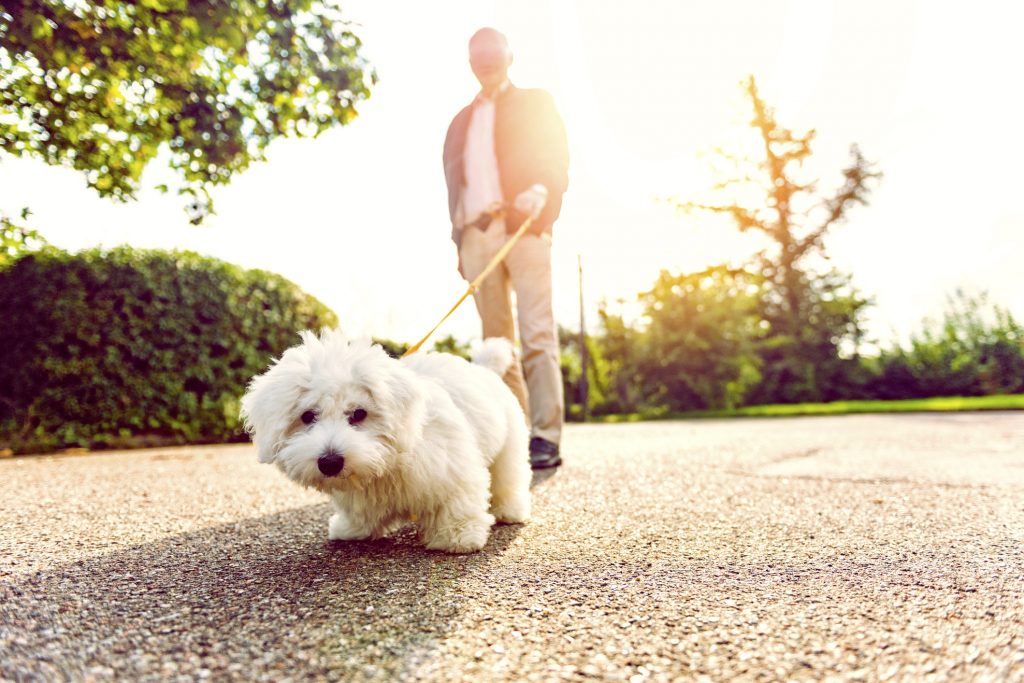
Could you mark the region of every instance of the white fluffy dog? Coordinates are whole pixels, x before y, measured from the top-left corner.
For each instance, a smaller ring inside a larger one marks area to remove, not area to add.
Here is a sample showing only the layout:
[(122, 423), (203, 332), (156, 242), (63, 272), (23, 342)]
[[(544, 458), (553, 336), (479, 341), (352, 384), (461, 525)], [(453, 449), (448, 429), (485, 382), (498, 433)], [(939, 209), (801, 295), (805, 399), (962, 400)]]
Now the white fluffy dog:
[(450, 354), (420, 353), (398, 361), (367, 339), (349, 340), (339, 331), (324, 331), (319, 337), (311, 332), (302, 333), (302, 344), (287, 350), (265, 373), (254, 378), (242, 400), (242, 416), (262, 462), (274, 462), (292, 480), (330, 494), (336, 511), (329, 521), (328, 538), (347, 540), (381, 538), (411, 520), (418, 526), (421, 541), (429, 548), (459, 553), (478, 551), (485, 545), (493, 522), (524, 523), (530, 515), (528, 432), (520, 404), (500, 378), (513, 360), (511, 343), (503, 339), (487, 339), (474, 365)]

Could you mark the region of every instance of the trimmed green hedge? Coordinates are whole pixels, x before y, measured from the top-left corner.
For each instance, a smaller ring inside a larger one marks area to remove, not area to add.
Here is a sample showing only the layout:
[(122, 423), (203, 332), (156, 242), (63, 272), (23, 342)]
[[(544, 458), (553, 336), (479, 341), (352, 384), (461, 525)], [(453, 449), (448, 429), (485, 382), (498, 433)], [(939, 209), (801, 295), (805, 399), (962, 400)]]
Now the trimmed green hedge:
[(243, 438), (238, 421), (239, 400), (249, 379), (288, 347), (298, 343), (297, 330), (337, 325), (334, 313), (286, 279), (265, 271), (249, 270), (190, 252), (148, 251), (120, 248), (105, 252), (97, 250), (71, 254), (51, 248), (24, 257), (0, 271), (0, 446), (19, 452), (37, 452), (69, 447), (102, 447), (217, 442)]

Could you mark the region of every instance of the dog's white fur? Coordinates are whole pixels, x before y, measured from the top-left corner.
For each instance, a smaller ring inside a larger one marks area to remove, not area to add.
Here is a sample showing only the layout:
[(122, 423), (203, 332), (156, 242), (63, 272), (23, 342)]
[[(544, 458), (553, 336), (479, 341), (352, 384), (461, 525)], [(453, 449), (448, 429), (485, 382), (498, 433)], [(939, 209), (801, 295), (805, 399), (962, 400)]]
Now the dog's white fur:
[[(500, 378), (515, 357), (508, 340), (488, 338), (475, 358), (491, 370), (449, 354), (422, 352), (401, 360), (390, 358), (381, 347), (365, 339), (349, 340), (341, 332), (326, 330), (319, 337), (311, 332), (302, 333), (302, 344), (287, 350), (265, 373), (254, 378), (242, 400), (242, 416), (262, 462), (274, 462), (291, 479), (329, 494), (336, 510), (329, 522), (329, 538), (347, 540), (381, 538), (411, 520), (418, 526), (421, 540), (428, 548), (454, 552), (473, 552), (484, 547), (493, 522), (522, 523), (530, 517), (528, 434), (524, 415), (516, 398)], [(318, 470), (318, 458), (332, 452), (344, 456), (342, 472), (327, 477)], [(353, 416), (359, 408), (367, 412), (364, 420), (353, 424)], [(308, 411), (315, 413), (316, 421), (305, 425), (301, 417)]]

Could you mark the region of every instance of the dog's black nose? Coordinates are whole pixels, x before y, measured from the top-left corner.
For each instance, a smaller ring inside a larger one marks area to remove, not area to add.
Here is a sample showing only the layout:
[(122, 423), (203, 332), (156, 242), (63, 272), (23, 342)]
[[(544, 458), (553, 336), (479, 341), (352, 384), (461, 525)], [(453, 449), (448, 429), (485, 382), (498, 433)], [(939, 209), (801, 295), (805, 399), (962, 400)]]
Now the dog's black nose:
[(339, 454), (331, 452), (319, 457), (317, 462), (318, 468), (322, 474), (329, 477), (337, 475), (343, 469), (344, 463), (344, 457)]

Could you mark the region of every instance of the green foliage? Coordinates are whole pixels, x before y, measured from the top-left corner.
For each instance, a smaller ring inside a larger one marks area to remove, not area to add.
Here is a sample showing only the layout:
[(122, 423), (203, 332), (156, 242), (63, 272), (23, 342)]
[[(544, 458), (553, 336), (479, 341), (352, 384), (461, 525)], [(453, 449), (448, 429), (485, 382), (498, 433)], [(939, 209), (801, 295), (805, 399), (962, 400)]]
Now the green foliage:
[(711, 409), (730, 408), (742, 403), (747, 393), (761, 378), (757, 346), (761, 334), (758, 304), (763, 284), (761, 278), (745, 271), (720, 266), (696, 273), (675, 276), (663, 271), (651, 290), (639, 295), (645, 311), (646, 328), (641, 339), (642, 351), (637, 373), (646, 390), (645, 400), (673, 410)]
[(845, 398), (863, 397), (869, 375), (858, 357), (863, 335), (862, 320), (870, 301), (862, 297), (851, 284), (849, 276), (834, 270), (806, 280), (801, 293), (801, 306), (804, 323), (794, 329), (780, 319), (780, 311), (769, 296), (760, 300), (760, 311), (767, 333), (759, 347), (763, 377), (747, 398), (752, 403), (778, 403), (830, 401)]
[[(0, 215), (0, 270), (16, 260), (23, 255), (42, 248), (47, 244), (46, 240), (37, 232), (21, 225), (5, 215)], [(21, 221), (27, 220), (31, 213), (27, 208), (21, 210)]]
[(468, 360), (470, 359), (470, 344), (458, 340), (450, 334), (434, 342), (433, 350), (437, 352), (441, 352), (456, 355)]
[(594, 345), (600, 349), (597, 376), (605, 403), (596, 413), (646, 411), (676, 411), (731, 408), (743, 403), (747, 394), (761, 378), (758, 348), (765, 331), (758, 311), (764, 279), (746, 271), (717, 266), (698, 273), (675, 275), (663, 271), (652, 289), (639, 295), (645, 315), (638, 328), (627, 325), (620, 316), (610, 314), (605, 307), (600, 313), (605, 334)]
[[(821, 412), (875, 411), (877, 399), (897, 401), (935, 397), (973, 397), (1024, 394), (1024, 327), (1004, 308), (989, 305), (985, 295), (973, 297), (958, 291), (951, 299), (941, 322), (927, 324), (904, 346), (883, 351), (879, 357), (862, 357), (855, 352), (860, 333), (855, 323), (868, 303), (848, 288), (848, 278), (835, 273), (815, 282), (815, 304), (809, 308), (815, 323), (804, 328), (804, 336), (798, 342), (772, 332), (756, 286), (764, 281), (749, 273), (712, 268), (718, 279), (707, 279), (705, 274), (674, 276), (663, 273), (653, 289), (642, 294), (647, 317), (632, 326), (602, 308), (603, 333), (587, 340), (600, 352), (595, 355), (602, 400), (591, 414), (662, 417), (686, 414), (717, 415), (811, 414)], [(578, 356), (570, 344), (562, 354), (568, 397), (579, 375)], [(865, 402), (855, 409), (842, 407), (851, 400)], [(996, 401), (988, 407), (1017, 407), (1012, 405)], [(803, 355), (797, 356), (791, 349), (799, 344)], [(891, 410), (914, 409), (910, 403)], [(920, 409), (946, 409), (922, 404)], [(845, 345), (851, 352), (836, 354)]]
[[(449, 335), (434, 342), (433, 351), (447, 353), (459, 356), (467, 360), (470, 358), (470, 344), (461, 342), (451, 335)], [(382, 346), (386, 353), (393, 358), (401, 358), (411, 348), (412, 344), (405, 342), (398, 342), (393, 340), (382, 338), (374, 338), (373, 342)]]
[(119, 445), (221, 441), (240, 437), (237, 420), (239, 399), (252, 375), (265, 370), (271, 359), (298, 342), (297, 330), (337, 325), (334, 313), (284, 278), (264, 271), (248, 270), (189, 252), (140, 251), (127, 248), (71, 254), (50, 248), (23, 257), (0, 273), (0, 384), (0, 440), (16, 451)]
[(977, 396), (995, 394), (1012, 394), (1024, 391), (1024, 329), (1007, 310), (997, 306), (990, 307), (986, 296), (971, 296), (958, 290), (949, 300), (943, 319), (937, 324), (926, 324), (922, 332), (912, 337), (907, 347), (899, 346), (883, 354), (879, 361), (880, 370), (873, 386), (874, 393), (881, 398), (920, 398), (948, 395)]
[(600, 339), (587, 335), (585, 340), (587, 355), (587, 382), (583, 382), (583, 364), (578, 333), (559, 326), (560, 363), (567, 418), (573, 420), (581, 420), (586, 415), (603, 415), (622, 411), (615, 396), (610, 394), (613, 375), (611, 366), (603, 354)]
[(73, 3), (57, 0), (8, 0), (0, 8), (0, 149), (16, 156), (30, 156), (86, 172), (87, 183), (102, 195), (124, 200), (134, 198), (143, 169), (163, 147), (170, 151), (170, 164), (183, 180), (179, 192), (197, 196), (194, 219), (201, 220), (209, 186), (224, 183), (258, 159), (272, 140), (285, 135), (315, 136), (327, 128), (351, 122), (375, 77), (360, 54), (361, 44), (331, 3), (309, 0), (280, 0), (268, 3), (245, 0), (95, 0)]
[(607, 376), (604, 407), (594, 410), (595, 414), (620, 414), (636, 412), (644, 403), (644, 396), (648, 393), (642, 385), (639, 370), (641, 349), (640, 340), (641, 334), (623, 319), (622, 315), (612, 313), (605, 302), (598, 310), (602, 333), (594, 342), (602, 357), (603, 373)]
[(374, 338), (373, 342), (380, 345), (384, 349), (387, 354), (393, 358), (401, 358), (408, 350), (411, 346), (411, 344), (401, 342), (397, 342), (389, 339), (379, 338)]

